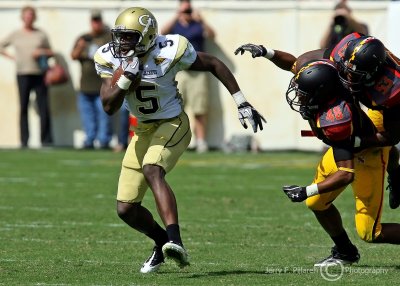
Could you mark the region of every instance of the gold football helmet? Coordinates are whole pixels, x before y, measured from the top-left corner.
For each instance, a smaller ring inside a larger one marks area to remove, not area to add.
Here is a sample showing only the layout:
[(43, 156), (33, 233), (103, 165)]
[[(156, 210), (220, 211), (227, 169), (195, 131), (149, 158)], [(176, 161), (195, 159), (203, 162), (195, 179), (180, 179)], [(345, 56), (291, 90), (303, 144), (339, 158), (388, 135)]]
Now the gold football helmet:
[(111, 30), (112, 36), (112, 41), (110, 44), (110, 48), (112, 53), (115, 58), (123, 58), (140, 55), (145, 53), (154, 45), (158, 32), (158, 24), (153, 14), (145, 8), (137, 7), (131, 7), (133, 8), (128, 8), (121, 12), (117, 18), (114, 26)]

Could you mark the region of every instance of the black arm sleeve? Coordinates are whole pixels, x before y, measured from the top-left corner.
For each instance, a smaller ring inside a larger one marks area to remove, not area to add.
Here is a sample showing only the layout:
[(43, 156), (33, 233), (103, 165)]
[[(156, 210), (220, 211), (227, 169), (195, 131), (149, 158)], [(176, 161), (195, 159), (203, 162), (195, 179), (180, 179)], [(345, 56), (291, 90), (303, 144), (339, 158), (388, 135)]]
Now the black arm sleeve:
[(342, 148), (338, 147), (332, 147), (333, 149), (333, 153), (335, 161), (344, 161), (351, 160), (355, 157), (354, 156), (353, 152), (347, 149)]

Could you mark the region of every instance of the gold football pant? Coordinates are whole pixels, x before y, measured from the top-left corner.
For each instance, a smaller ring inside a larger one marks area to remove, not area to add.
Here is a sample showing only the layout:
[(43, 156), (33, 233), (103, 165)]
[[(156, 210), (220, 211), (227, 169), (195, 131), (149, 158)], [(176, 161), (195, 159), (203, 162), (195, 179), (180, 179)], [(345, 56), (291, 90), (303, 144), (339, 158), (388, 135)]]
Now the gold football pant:
[[(390, 147), (383, 148), (374, 148), (368, 149), (356, 154), (354, 160), (355, 178), (352, 184), (353, 193), (355, 200), (355, 222), (358, 235), (363, 240), (369, 242), (373, 241), (381, 233), (381, 225), (380, 221), (382, 210), (382, 204), (383, 198), (385, 173)], [(334, 158), (332, 148), (329, 148), (318, 165), (315, 177), (313, 183), (318, 183), (324, 180), (329, 176), (338, 171)], [(344, 187), (334, 191), (314, 196), (307, 199), (306, 204), (311, 210), (320, 211), (326, 210), (345, 188)]]
[(179, 158), (187, 148), (191, 139), (191, 132), (189, 122), (187, 115), (183, 112), (180, 116), (170, 119), (164, 120), (160, 120), (150, 123), (145, 123), (139, 122), (134, 129), (134, 135), (128, 147), (123, 160), (119, 179), (117, 200), (123, 202), (141, 202), (148, 187), (148, 186), (142, 171), (143, 166), (149, 164), (161, 166), (167, 173), (175, 166)]

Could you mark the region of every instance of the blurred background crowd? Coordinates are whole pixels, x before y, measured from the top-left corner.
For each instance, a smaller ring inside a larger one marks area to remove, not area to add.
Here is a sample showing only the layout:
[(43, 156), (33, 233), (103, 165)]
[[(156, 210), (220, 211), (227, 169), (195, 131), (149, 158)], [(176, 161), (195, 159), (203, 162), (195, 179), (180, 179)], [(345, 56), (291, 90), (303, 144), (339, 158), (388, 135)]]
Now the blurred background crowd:
[[(65, 1), (0, 1), (0, 14), (2, 21), (0, 28), (0, 101), (1, 116), (0, 127), (0, 148), (33, 148), (65, 146), (74, 148), (124, 150), (129, 142), (129, 125), (135, 122), (124, 108), (112, 118), (103, 112), (99, 98), (100, 78), (96, 75), (92, 58), (95, 50), (110, 40), (110, 29), (117, 14), (123, 9), (132, 5), (144, 7), (152, 11), (159, 21), (159, 33), (175, 33), (185, 35), (199, 51), (206, 51), (219, 57), (235, 74), (241, 88), (248, 98), (268, 120), (265, 130), (254, 135), (241, 128), (239, 122), (233, 121), (236, 110), (225, 90), (212, 76), (200, 77), (195, 73), (183, 73), (179, 75), (180, 88), (185, 99), (185, 109), (192, 118), (193, 139), (190, 147), (200, 153), (213, 149), (226, 149), (238, 142), (239, 137), (254, 150), (288, 149), (307, 150), (321, 150), (321, 143), (300, 137), (300, 131), (308, 123), (300, 121), (287, 105), (284, 96), (291, 74), (278, 69), (269, 61), (247, 57), (235, 57), (233, 52), (237, 46), (250, 42), (262, 44), (270, 48), (284, 50), (296, 55), (306, 51), (334, 45), (344, 36), (355, 31), (376, 36), (396, 55), (400, 56), (400, 42), (396, 29), (399, 24), (400, 6), (399, 1), (231, 1), (177, 1)], [(46, 84), (45, 73), (56, 63), (61, 65), (68, 77), (59, 84)]]

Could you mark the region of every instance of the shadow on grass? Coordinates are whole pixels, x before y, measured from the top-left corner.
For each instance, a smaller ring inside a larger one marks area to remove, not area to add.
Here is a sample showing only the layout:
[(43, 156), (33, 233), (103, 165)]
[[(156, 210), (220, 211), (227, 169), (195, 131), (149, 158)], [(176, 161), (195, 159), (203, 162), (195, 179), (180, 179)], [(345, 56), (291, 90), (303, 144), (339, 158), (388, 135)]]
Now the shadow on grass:
[[(224, 276), (247, 275), (275, 275), (290, 274), (294, 274), (298, 275), (300, 273), (306, 274), (319, 273), (318, 267), (312, 268), (314, 267), (307, 268), (305, 267), (300, 269), (295, 267), (289, 267), (287, 268), (282, 268), (280, 269), (276, 268), (275, 271), (271, 271), (265, 270), (266, 271), (244, 270), (220, 271), (209, 272), (203, 273), (194, 273), (184, 277), (187, 278), (193, 278), (210, 277), (219, 276), (223, 277)], [(400, 271), (400, 265), (387, 266), (371, 265), (354, 265), (352, 266), (344, 266), (346, 267), (368, 269), (384, 269), (388, 271)], [(344, 271), (339, 267), (336, 269), (332, 269), (332, 273)]]
[(203, 273), (192, 274), (187, 277), (188, 278), (211, 277), (214, 276), (221, 276), (240, 275), (263, 275), (270, 274), (265, 271), (261, 271), (243, 270), (233, 270), (231, 271), (219, 271)]

